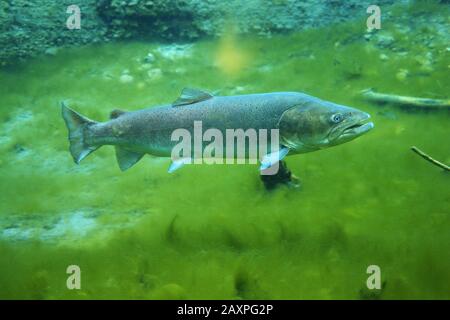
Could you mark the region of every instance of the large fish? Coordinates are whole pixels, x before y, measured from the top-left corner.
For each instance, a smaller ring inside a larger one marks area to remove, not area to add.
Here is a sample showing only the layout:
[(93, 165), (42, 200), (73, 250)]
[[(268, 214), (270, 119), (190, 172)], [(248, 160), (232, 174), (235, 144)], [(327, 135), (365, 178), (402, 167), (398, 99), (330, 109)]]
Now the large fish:
[[(348, 142), (360, 136), (373, 128), (373, 122), (367, 122), (371, 115), (356, 109), (325, 101), (303, 93), (291, 92), (283, 92), (229, 96), (214, 96), (201, 90), (185, 88), (178, 99), (173, 104), (128, 112), (115, 110), (111, 113), (109, 122), (98, 122), (91, 120), (72, 110), (63, 103), (62, 114), (69, 131), (70, 151), (74, 160), (77, 164), (89, 154), (104, 145), (113, 145), (116, 149), (116, 156), (121, 171), (127, 170), (147, 154), (160, 157), (170, 157), (177, 141), (172, 141), (172, 133), (177, 129), (184, 128), (193, 134), (195, 121), (201, 121), (203, 130), (214, 128), (225, 134), (226, 129), (244, 129), (266, 130), (279, 129), (279, 145), (276, 152), (266, 155), (262, 168), (266, 168), (279, 161), (288, 154), (295, 154), (309, 152)], [(178, 160), (173, 162), (169, 170), (170, 172), (181, 167), (183, 163)]]

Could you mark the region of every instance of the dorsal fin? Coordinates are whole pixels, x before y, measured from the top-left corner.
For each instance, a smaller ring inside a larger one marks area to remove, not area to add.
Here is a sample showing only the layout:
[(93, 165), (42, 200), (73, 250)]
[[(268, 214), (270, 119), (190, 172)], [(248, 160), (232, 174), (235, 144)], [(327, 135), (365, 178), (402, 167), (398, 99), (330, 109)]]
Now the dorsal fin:
[(213, 96), (209, 93), (198, 89), (190, 88), (184, 88), (182, 91), (180, 97), (171, 105), (174, 107), (191, 104), (198, 102), (207, 100), (212, 98)]
[(119, 117), (125, 113), (127, 112), (119, 109), (115, 109), (111, 111), (110, 115), (110, 119), (114, 119)]

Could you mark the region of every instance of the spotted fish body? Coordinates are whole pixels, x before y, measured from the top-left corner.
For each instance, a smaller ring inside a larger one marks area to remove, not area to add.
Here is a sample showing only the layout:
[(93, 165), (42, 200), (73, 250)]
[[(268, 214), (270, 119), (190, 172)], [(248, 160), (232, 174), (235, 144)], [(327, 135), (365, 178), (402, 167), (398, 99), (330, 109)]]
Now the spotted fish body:
[(179, 99), (172, 104), (148, 108), (136, 111), (125, 112), (116, 110), (111, 113), (111, 119), (106, 122), (95, 122), (75, 112), (63, 104), (62, 113), (69, 131), (69, 139), (71, 143), (71, 152), (76, 164), (102, 145), (112, 145), (116, 147), (116, 153), (120, 168), (125, 170), (132, 166), (145, 154), (161, 157), (170, 157), (173, 148), (178, 142), (171, 139), (174, 130), (183, 128), (189, 131), (193, 137), (194, 121), (201, 121), (203, 131), (212, 128), (218, 129), (225, 137), (227, 129), (253, 129), (257, 130), (262, 129), (280, 129), (281, 148), (286, 147), (282, 143), (289, 144), (288, 149), (293, 153), (313, 151), (311, 146), (301, 141), (302, 134), (309, 137), (314, 134), (313, 130), (324, 130), (311, 111), (316, 110), (318, 106), (321, 115), (335, 112), (335, 108), (349, 110), (361, 114), (365, 114), (357, 110), (327, 102), (302, 93), (290, 92), (284, 92), (228, 96), (213, 96), (203, 91), (192, 89), (184, 89)]

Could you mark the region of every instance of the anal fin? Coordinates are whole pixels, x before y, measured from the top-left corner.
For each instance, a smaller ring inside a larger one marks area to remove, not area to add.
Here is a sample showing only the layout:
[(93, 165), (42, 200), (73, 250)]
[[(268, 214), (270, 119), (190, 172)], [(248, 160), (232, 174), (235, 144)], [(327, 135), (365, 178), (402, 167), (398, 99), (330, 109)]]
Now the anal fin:
[(116, 155), (117, 161), (122, 172), (128, 169), (138, 162), (144, 155), (144, 153), (140, 153), (132, 151), (116, 146), (115, 148), (116, 150)]

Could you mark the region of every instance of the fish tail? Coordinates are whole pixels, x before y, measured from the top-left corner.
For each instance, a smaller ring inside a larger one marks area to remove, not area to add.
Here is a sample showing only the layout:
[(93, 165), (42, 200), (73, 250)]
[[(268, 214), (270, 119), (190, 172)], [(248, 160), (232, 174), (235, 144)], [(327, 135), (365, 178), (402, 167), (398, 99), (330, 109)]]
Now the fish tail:
[(89, 127), (97, 123), (98, 122), (93, 121), (71, 109), (63, 102), (61, 103), (62, 111), (62, 116), (65, 122), (69, 132), (70, 150), (72, 156), (74, 160), (77, 164), (87, 156), (94, 151), (100, 147), (98, 146), (93, 146), (86, 142), (86, 137), (88, 133)]

